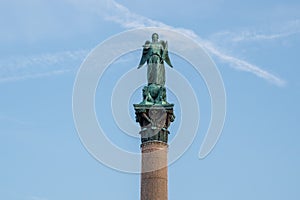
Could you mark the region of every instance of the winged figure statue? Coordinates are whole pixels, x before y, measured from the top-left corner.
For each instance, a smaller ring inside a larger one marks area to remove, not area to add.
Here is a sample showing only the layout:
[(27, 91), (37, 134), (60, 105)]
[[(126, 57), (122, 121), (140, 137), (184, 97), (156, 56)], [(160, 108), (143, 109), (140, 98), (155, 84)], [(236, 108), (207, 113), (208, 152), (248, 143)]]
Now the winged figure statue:
[(143, 50), (142, 57), (139, 64), (138, 69), (141, 68), (147, 61), (147, 73), (148, 85), (155, 84), (160, 86), (164, 86), (165, 84), (165, 71), (164, 62), (165, 62), (171, 67), (173, 67), (170, 60), (168, 53), (168, 43), (162, 40), (158, 41), (159, 37), (157, 33), (153, 33), (155, 34), (152, 34), (152, 42), (148, 41), (147, 40), (143, 46)]

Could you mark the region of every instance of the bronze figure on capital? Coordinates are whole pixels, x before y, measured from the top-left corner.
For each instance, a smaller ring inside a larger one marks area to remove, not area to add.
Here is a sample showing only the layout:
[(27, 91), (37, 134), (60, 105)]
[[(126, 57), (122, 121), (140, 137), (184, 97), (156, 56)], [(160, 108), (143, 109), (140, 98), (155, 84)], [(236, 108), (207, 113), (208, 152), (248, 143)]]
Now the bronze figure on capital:
[(165, 84), (165, 72), (164, 61), (171, 67), (173, 67), (170, 60), (168, 53), (168, 43), (162, 40), (158, 41), (159, 37), (157, 33), (153, 33), (155, 34), (152, 34), (152, 42), (148, 41), (147, 40), (143, 46), (143, 52), (141, 60), (138, 69), (144, 65), (147, 61), (147, 73), (148, 85), (152, 84), (156, 84), (162, 86), (166, 85)]
[(159, 37), (157, 33), (153, 33), (152, 36), (152, 42), (146, 41), (143, 47), (143, 51), (141, 59), (139, 64), (138, 69), (141, 68), (147, 61), (147, 75), (148, 85), (143, 88), (143, 101), (141, 104), (149, 105), (158, 104), (164, 105), (168, 104), (166, 100), (166, 92), (165, 83), (166, 79), (164, 61), (171, 67), (173, 67), (170, 60), (168, 53), (168, 45), (167, 41), (159, 40)]
[(152, 42), (146, 41), (143, 47), (142, 57), (139, 64), (139, 69), (147, 62), (147, 78), (148, 82), (146, 86), (143, 87), (142, 96), (143, 94), (143, 101), (138, 104), (134, 104), (135, 111), (136, 117), (136, 122), (139, 122), (141, 128), (141, 132), (140, 130), (142, 144), (149, 142), (157, 141), (165, 143), (169, 142), (168, 141), (168, 135), (169, 133), (168, 128), (175, 118), (173, 111), (174, 104), (167, 103), (166, 87), (165, 86), (166, 78), (164, 62), (165, 62), (171, 67), (173, 67), (170, 60), (168, 53), (168, 43), (162, 40), (158, 41), (159, 37), (157, 33), (153, 33), (152, 36)]

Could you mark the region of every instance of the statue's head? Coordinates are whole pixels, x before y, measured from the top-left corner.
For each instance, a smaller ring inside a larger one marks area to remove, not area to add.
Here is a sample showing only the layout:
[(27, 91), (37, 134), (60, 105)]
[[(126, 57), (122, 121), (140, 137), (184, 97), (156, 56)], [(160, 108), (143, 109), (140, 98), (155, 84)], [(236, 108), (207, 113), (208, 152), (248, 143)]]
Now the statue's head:
[(157, 33), (153, 33), (152, 36), (152, 40), (153, 42), (157, 42), (159, 38), (159, 35)]

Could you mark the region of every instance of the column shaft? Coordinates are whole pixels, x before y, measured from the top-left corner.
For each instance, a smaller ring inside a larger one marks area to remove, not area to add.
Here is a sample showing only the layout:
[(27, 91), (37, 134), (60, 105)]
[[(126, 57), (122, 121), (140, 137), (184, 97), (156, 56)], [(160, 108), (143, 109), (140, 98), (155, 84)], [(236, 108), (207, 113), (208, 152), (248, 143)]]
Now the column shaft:
[(142, 162), (141, 185), (141, 200), (168, 200), (168, 178), (167, 157), (168, 145), (165, 143), (157, 141), (153, 141), (151, 142), (144, 143), (141, 145), (142, 157)]

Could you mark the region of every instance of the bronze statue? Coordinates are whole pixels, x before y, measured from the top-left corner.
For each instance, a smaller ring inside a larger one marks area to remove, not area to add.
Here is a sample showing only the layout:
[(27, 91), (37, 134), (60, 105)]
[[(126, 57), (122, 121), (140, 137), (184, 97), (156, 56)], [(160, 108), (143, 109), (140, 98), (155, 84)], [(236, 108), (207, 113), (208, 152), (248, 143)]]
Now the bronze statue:
[(152, 36), (152, 42), (148, 41), (147, 40), (143, 46), (143, 50), (142, 57), (140, 61), (138, 69), (141, 68), (147, 61), (147, 76), (148, 84), (144, 86), (142, 91), (143, 101), (138, 104), (134, 104), (135, 111), (136, 117), (136, 121), (140, 123), (141, 129), (140, 133), (142, 143), (154, 141), (158, 141), (166, 143), (168, 142), (168, 135), (169, 133), (168, 128), (170, 124), (175, 118), (173, 111), (174, 104), (167, 103), (167, 99), (165, 83), (165, 72), (164, 61), (171, 67), (173, 67), (170, 61), (168, 53), (168, 46), (167, 42), (158, 40), (159, 37), (157, 33), (153, 33)]
[(165, 84), (165, 74), (164, 61), (171, 67), (173, 67), (169, 58), (168, 51), (168, 43), (162, 40), (158, 41), (159, 37), (157, 33), (153, 33), (155, 34), (152, 34), (152, 42), (148, 41), (145, 42), (145, 45), (143, 45), (143, 52), (141, 60), (138, 69), (140, 68), (147, 62), (148, 67), (147, 69), (147, 73), (148, 85), (154, 84), (162, 86), (166, 85)]

